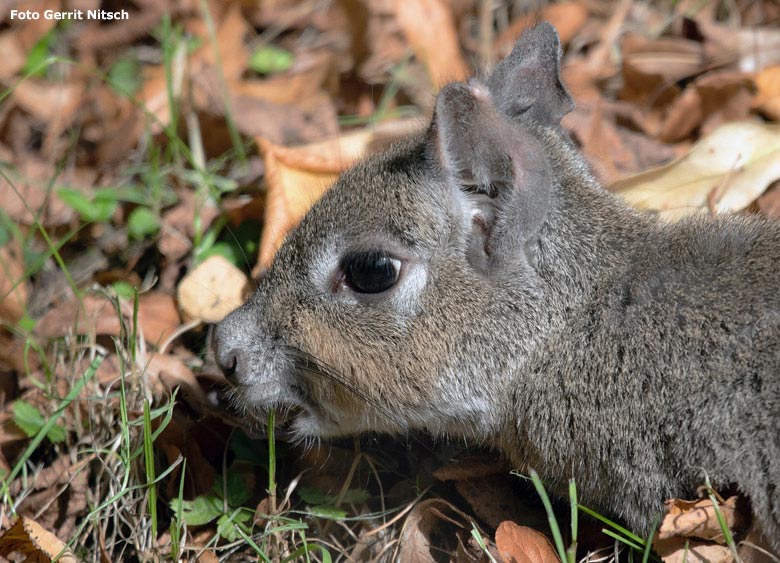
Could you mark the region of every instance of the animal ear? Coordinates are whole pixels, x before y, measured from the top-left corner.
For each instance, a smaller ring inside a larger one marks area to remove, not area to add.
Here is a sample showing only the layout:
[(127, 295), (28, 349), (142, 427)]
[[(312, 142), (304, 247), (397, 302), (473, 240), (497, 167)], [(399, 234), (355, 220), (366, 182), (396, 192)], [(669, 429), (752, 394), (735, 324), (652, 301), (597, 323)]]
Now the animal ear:
[(479, 83), (453, 83), (444, 87), (438, 95), (429, 136), (429, 147), (433, 152), (446, 181), (450, 184), (458, 208), (468, 229), (468, 257), (473, 266), (488, 273), (520, 262), (528, 262), (528, 254), (548, 213), (552, 182), (552, 173), (540, 141), (520, 126), (499, 113), (490, 91)]
[(528, 118), (545, 125), (557, 125), (565, 114), (572, 110), (574, 106), (573, 101), (560, 80), (560, 60), (562, 52), (560, 41), (556, 30), (551, 24), (544, 22), (525, 32), (517, 41), (510, 55), (498, 64), (487, 82), (488, 88), (496, 103), (498, 110), (511, 119)]

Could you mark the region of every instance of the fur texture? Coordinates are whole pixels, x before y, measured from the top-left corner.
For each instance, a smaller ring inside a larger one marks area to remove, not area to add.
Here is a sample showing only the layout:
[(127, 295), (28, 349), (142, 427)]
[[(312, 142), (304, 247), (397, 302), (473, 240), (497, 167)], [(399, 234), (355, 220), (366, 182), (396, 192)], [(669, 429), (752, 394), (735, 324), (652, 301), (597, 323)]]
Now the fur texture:
[[(442, 89), (429, 131), (348, 170), (288, 237), (254, 296), (217, 326), (217, 359), (235, 385), (237, 398), (248, 411), (260, 413), (270, 408), (291, 408), (292, 430), (302, 437), (338, 436), (370, 430), (399, 433), (422, 428), (434, 434), (468, 438), (500, 449), (520, 468), (535, 468), (548, 481), (562, 483), (575, 476), (583, 502), (621, 517), (639, 533), (646, 533), (667, 498), (691, 496), (707, 475), (716, 486), (735, 484), (751, 499), (756, 523), (773, 549), (780, 544), (780, 225), (745, 217), (697, 218), (669, 226), (636, 213), (597, 184), (558, 122), (572, 104), (558, 77), (559, 43), (553, 27), (543, 24), (526, 33), (486, 83), (453, 84)], [(383, 251), (401, 263), (398, 280), (385, 292), (364, 295), (344, 281), (344, 255), (362, 251)]]

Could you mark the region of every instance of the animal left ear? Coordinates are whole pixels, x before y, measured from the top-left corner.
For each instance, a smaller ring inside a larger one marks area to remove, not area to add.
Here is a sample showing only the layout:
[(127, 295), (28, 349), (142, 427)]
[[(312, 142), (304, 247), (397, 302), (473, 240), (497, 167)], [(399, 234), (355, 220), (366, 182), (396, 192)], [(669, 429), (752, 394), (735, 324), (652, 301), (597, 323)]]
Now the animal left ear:
[(562, 117), (574, 108), (573, 100), (560, 80), (560, 62), (562, 51), (559, 37), (555, 29), (551, 24), (544, 22), (525, 32), (517, 41), (511, 53), (498, 64), (487, 82), (487, 86), (499, 111), (511, 119), (529, 118), (538, 123), (546, 125), (558, 125)]
[(498, 110), (491, 94), (483, 84), (448, 83), (439, 93), (428, 138), (429, 150), (450, 185), (464, 224), (468, 224), (468, 258), (472, 266), (486, 275), (498, 275), (502, 271), (515, 272), (529, 264), (529, 253), (549, 210), (552, 185), (552, 173), (541, 143)]

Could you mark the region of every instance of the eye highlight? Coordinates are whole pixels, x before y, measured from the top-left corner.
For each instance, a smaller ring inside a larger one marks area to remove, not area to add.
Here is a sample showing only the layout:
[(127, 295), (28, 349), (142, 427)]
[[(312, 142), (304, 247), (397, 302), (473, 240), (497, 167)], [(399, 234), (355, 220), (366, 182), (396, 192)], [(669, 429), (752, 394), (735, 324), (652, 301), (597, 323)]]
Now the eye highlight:
[(402, 262), (384, 251), (356, 251), (345, 255), (341, 261), (340, 267), (344, 283), (355, 292), (367, 294), (374, 294), (384, 292), (395, 284), (399, 277)]

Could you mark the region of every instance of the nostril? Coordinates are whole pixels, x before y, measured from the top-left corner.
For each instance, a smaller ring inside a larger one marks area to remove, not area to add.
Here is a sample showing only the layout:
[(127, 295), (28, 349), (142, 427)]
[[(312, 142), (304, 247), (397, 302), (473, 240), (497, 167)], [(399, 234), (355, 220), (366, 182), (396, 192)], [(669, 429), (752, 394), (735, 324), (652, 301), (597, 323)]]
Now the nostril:
[(217, 364), (225, 376), (230, 379), (234, 378), (234, 377), (239, 370), (239, 359), (241, 355), (241, 351), (239, 349), (233, 348), (222, 354), (217, 354)]

